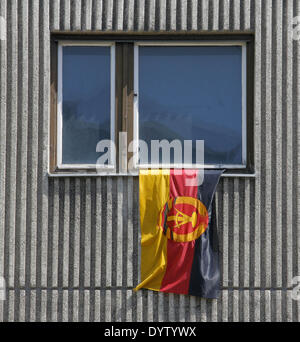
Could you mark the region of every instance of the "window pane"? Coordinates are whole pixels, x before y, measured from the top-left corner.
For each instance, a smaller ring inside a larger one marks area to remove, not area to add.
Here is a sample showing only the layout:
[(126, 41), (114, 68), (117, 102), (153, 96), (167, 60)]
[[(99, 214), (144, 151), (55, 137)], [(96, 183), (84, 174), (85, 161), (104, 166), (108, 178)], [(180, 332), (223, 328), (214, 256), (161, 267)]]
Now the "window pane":
[[(139, 138), (146, 141), (149, 147), (152, 139), (166, 139), (170, 141), (174, 139), (185, 140), (204, 140), (205, 164), (242, 164), (242, 48), (238, 46), (144, 46), (139, 48)], [(193, 162), (195, 162), (195, 144), (193, 144)]]
[(63, 48), (63, 81), (62, 92), (63, 96), (62, 141), (62, 164), (95, 164), (101, 153), (96, 153), (96, 146), (99, 141), (103, 139), (110, 139), (110, 67), (110, 47), (96, 46), (67, 46)]

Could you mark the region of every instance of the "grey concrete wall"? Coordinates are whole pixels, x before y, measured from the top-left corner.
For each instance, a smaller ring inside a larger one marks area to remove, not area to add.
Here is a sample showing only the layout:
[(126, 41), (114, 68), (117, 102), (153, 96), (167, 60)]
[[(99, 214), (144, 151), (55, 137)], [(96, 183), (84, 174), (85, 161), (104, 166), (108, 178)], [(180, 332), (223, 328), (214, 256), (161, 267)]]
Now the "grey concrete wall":
[[(7, 21), (7, 39), (0, 42), (0, 271), (7, 281), (7, 300), (0, 303), (0, 320), (9, 321), (101, 321), (159, 321), (300, 321), (300, 302), (291, 299), (292, 278), (300, 273), (300, 237), (299, 226), (300, 198), (299, 144), (300, 82), (299, 73), (300, 43), (292, 40), (292, 18), (300, 13), (300, 0), (131, 0), (0, 0), (0, 13)], [(255, 32), (255, 150), (256, 178), (223, 178), (218, 186), (217, 197), (222, 273), (222, 292), (220, 300), (207, 300), (191, 297), (141, 291), (134, 293), (131, 288), (139, 281), (138, 179), (131, 177), (66, 178), (55, 179), (47, 177), (50, 88), (50, 32), (55, 30), (84, 32), (97, 31), (148, 31), (251, 32)]]

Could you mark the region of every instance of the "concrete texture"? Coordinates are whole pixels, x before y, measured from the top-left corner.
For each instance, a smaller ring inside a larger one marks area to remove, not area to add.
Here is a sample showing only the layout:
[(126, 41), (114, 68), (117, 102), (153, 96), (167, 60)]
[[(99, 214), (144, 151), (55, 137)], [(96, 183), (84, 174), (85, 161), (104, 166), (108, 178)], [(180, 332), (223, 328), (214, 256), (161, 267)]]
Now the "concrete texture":
[[(299, 144), (300, 82), (299, 72), (300, 58), (300, 41), (292, 41), (292, 18), (300, 14), (300, 0), (119, 0), (0, 0), (0, 14), (7, 22), (7, 39), (0, 42), (0, 273), (7, 281), (7, 301), (0, 303), (0, 320), (7, 321), (281, 321), (300, 321), (300, 302), (291, 299), (292, 278), (300, 274), (300, 237), (299, 226), (300, 198)], [(231, 32), (255, 32), (255, 158), (256, 178), (222, 178), (217, 191), (217, 210), (219, 226), (223, 291), (220, 300), (207, 300), (186, 296), (170, 295), (148, 291), (133, 292), (131, 288), (139, 282), (138, 178), (132, 177), (68, 178), (54, 179), (47, 176), (50, 91), (50, 31), (121, 31), (150, 32), (166, 31)]]

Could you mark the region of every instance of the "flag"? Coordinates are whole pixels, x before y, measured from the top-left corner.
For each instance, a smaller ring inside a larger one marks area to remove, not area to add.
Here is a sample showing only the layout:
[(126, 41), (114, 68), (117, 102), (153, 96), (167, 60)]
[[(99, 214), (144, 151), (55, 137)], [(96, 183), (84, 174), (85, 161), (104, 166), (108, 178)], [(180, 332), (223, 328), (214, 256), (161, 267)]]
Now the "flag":
[(218, 244), (215, 211), (213, 199), (218, 182), (223, 170), (205, 170), (202, 184), (198, 186), (197, 180), (200, 174), (198, 170), (157, 170), (141, 170), (139, 177), (141, 240), (141, 282), (135, 289), (136, 291), (142, 288), (158, 291), (180, 294), (188, 294), (208, 298), (217, 298), (219, 293), (220, 274), (218, 256)]

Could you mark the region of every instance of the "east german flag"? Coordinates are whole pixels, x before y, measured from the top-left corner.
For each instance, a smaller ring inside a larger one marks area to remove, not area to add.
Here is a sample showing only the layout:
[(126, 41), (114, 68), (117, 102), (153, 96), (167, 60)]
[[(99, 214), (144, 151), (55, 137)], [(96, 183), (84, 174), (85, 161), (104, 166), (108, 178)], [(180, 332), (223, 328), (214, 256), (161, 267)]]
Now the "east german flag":
[(205, 170), (202, 184), (198, 186), (199, 170), (141, 170), (139, 178), (140, 203), (141, 241), (141, 282), (134, 290), (143, 288), (158, 291), (180, 294), (188, 294), (208, 298), (217, 298), (219, 293), (220, 272), (219, 272), (217, 231), (214, 204), (213, 200), (216, 187), (223, 170)]

